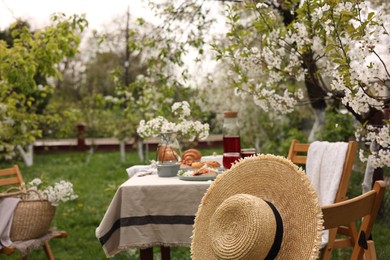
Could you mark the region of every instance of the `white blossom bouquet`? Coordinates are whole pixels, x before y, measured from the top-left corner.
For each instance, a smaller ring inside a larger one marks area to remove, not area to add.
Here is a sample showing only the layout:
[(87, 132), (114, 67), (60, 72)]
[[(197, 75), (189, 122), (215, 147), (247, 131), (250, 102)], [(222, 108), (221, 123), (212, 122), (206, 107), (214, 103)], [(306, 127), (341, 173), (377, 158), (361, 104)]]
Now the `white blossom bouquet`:
[(179, 138), (184, 138), (190, 141), (194, 141), (197, 137), (202, 140), (206, 139), (209, 134), (209, 126), (207, 123), (203, 124), (200, 122), (191, 120), (190, 117), (191, 112), (189, 103), (186, 101), (181, 102), (177, 102), (172, 105), (172, 112), (177, 118), (177, 122), (170, 122), (165, 117), (159, 116), (155, 118), (148, 121), (141, 120), (137, 129), (137, 133), (143, 138), (152, 137), (157, 137), (163, 135), (167, 133), (171, 133), (175, 134)]
[(56, 182), (53, 186), (50, 185), (45, 187), (42, 180), (40, 178), (36, 178), (27, 184), (27, 189), (36, 190), (39, 194), (32, 192), (28, 192), (25, 198), (27, 200), (37, 200), (42, 198), (47, 200), (54, 206), (58, 206), (60, 202), (64, 202), (76, 199), (78, 196), (74, 192), (73, 188), (73, 184), (67, 181), (61, 180), (60, 182)]

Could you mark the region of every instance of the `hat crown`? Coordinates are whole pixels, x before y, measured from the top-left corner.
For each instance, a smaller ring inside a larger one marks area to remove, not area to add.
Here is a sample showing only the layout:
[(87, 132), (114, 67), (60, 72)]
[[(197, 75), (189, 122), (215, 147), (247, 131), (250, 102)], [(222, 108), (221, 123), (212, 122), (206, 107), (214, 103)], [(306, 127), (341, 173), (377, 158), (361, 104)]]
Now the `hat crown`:
[(253, 195), (245, 194), (236, 194), (224, 200), (211, 217), (209, 230), (210, 234), (213, 253), (216, 259), (233, 259), (237, 260), (242, 259), (265, 259), (269, 252), (274, 242), (276, 231), (276, 222), (274, 213), (266, 201)]

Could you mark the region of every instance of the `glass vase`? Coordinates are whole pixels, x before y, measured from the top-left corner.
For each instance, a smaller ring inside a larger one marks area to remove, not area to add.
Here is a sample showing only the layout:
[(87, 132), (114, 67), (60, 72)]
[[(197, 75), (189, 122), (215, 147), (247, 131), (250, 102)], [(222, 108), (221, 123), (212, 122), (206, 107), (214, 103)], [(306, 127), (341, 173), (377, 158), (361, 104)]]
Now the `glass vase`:
[(161, 163), (164, 162), (176, 162), (180, 161), (180, 147), (175, 133), (161, 133), (160, 136), (160, 141), (158, 145), (157, 150), (156, 160)]

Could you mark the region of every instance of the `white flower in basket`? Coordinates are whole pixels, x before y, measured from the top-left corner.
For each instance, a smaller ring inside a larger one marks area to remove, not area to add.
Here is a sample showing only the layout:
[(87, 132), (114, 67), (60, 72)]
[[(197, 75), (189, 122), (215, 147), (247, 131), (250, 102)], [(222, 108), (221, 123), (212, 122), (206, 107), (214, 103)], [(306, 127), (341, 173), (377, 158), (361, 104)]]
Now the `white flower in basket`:
[(22, 199), (18, 204), (14, 212), (13, 222), (10, 233), (10, 237), (12, 241), (20, 241), (38, 238), (45, 234), (50, 228), (52, 220), (55, 214), (56, 206), (58, 206), (60, 202), (64, 202), (78, 198), (74, 192), (72, 183), (63, 180), (54, 184), (53, 186), (41, 187), (43, 183), (41, 179), (37, 178), (34, 179), (26, 185), (27, 191), (22, 195)]
[(39, 193), (32, 192), (28, 193), (24, 198), (26, 200), (34, 200), (45, 199), (49, 201), (53, 206), (58, 206), (59, 202), (64, 202), (76, 199), (78, 196), (74, 192), (73, 188), (73, 184), (67, 181), (61, 180), (60, 182), (56, 182), (53, 186), (48, 186), (43, 189), (41, 187), (43, 183), (41, 179), (36, 178), (27, 184), (27, 188), (35, 190)]

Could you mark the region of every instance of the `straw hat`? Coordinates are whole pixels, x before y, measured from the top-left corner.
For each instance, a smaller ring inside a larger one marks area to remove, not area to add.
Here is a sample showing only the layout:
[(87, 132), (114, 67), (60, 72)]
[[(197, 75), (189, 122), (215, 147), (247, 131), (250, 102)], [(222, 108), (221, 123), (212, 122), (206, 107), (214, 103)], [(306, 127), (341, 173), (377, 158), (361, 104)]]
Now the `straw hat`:
[(241, 160), (223, 174), (217, 177), (204, 196), (197, 212), (194, 225), (191, 249), (192, 260), (227, 259), (284, 259), (316, 259), (318, 255), (321, 241), (322, 229), (322, 211), (318, 204), (318, 197), (309, 180), (301, 169), (285, 158), (271, 155), (258, 155)]

